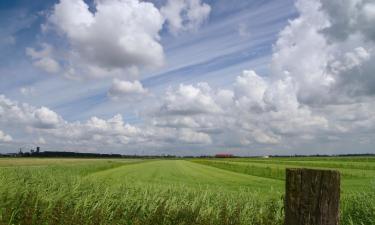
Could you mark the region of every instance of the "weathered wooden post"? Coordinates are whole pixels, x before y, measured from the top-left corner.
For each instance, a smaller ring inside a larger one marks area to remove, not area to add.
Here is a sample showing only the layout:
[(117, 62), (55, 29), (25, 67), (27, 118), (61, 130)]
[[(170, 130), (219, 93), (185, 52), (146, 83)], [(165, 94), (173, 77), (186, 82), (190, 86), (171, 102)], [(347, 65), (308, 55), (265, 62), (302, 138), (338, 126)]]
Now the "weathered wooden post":
[(338, 171), (305, 169), (286, 169), (286, 184), (285, 207), (285, 225), (339, 225), (339, 211), (340, 189), (340, 175)]

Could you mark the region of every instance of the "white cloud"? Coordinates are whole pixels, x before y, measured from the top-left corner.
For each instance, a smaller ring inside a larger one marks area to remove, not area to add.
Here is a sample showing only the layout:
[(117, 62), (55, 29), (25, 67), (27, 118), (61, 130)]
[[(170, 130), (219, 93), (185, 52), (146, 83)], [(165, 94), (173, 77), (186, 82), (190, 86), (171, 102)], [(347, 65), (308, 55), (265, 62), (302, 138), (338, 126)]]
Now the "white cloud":
[(195, 30), (199, 28), (208, 18), (211, 11), (211, 7), (207, 4), (198, 0), (168, 0), (167, 4), (160, 9), (161, 12), (166, 19), (168, 24), (168, 28), (171, 33), (176, 35), (181, 32)]
[(129, 99), (129, 98), (134, 100), (147, 94), (148, 90), (144, 88), (142, 84), (138, 81), (137, 80), (133, 82), (129, 81), (125, 81), (117, 79), (113, 79), (112, 85), (109, 91), (108, 92), (109, 97), (116, 100), (117, 99), (121, 99), (125, 98)]
[(347, 71), (352, 69), (356, 67), (359, 67), (371, 58), (371, 53), (363, 48), (364, 47), (358, 47), (354, 49), (352, 50), (354, 51), (346, 52), (344, 56), (341, 61), (339, 60), (332, 63), (331, 68), (334, 73), (338, 74), (338, 73)]
[(59, 124), (63, 122), (62, 118), (57, 113), (53, 111), (48, 108), (44, 107), (37, 108), (24, 103), (20, 104), (9, 99), (4, 96), (5, 95), (0, 95), (0, 123), (8, 124), (13, 125), (20, 125), (24, 127), (28, 127), (42, 129), (49, 129), (56, 128)]
[(308, 105), (334, 104), (359, 100), (354, 96), (362, 96), (375, 93), (375, 79), (373, 75), (374, 65), (370, 63), (374, 58), (374, 42), (372, 42), (367, 30), (360, 29), (352, 30), (351, 24), (360, 23), (360, 11), (367, 3), (361, 0), (333, 1), (325, 1), (300, 0), (295, 4), (300, 13), (299, 17), (291, 21), (289, 25), (281, 32), (275, 47), (271, 65), (273, 70), (271, 75), (275, 79), (290, 77), (297, 88), (297, 96), (300, 102)]
[(211, 90), (207, 83), (199, 83), (197, 86), (180, 84), (177, 90), (171, 90), (167, 91), (166, 96), (163, 103), (162, 108), (161, 114), (177, 114), (184, 115), (206, 113), (216, 113), (220, 111), (220, 107), (216, 104), (214, 100), (210, 94)]
[(62, 146), (81, 146), (95, 147), (100, 146), (121, 147), (125, 145), (134, 145), (158, 143), (165, 147), (173, 143), (196, 144), (206, 144), (211, 142), (211, 138), (208, 134), (189, 128), (175, 128), (154, 126), (151, 124), (147, 124), (136, 126), (125, 123), (121, 115), (116, 115), (112, 118), (106, 119), (99, 118), (94, 116), (84, 122), (68, 122), (55, 112), (45, 107), (37, 108), (36, 107), (18, 103), (4, 97), (0, 95), (0, 126), (16, 127), (19, 132), (32, 136), (36, 135), (37, 137), (33, 139), (35, 144), (44, 144), (48, 142), (49, 145)]
[(36, 119), (34, 125), (39, 128), (55, 128), (61, 123), (62, 119), (58, 114), (51, 110), (45, 107), (41, 107), (41, 108), (35, 110), (34, 113), (34, 118)]
[(209, 135), (205, 133), (201, 132), (196, 132), (190, 129), (180, 129), (178, 139), (183, 142), (185, 143), (194, 144), (211, 144), (212, 142), (212, 141)]
[[(40, 137), (36, 143), (42, 144), (47, 142), (53, 144), (59, 144), (71, 146), (84, 145), (94, 146), (99, 144), (117, 145), (141, 142), (144, 137), (140, 129), (124, 122), (121, 115), (116, 115), (112, 118), (106, 120), (96, 117), (92, 117), (85, 122), (68, 122), (55, 112), (46, 107), (37, 108), (26, 104), (21, 104), (8, 99), (4, 96), (0, 95), (0, 126), (5, 126), (15, 128), (20, 132), (29, 135), (36, 135)], [(9, 139), (7, 135), (3, 134), (4, 138)], [(42, 139), (39, 135), (43, 135)]]
[[(373, 58), (374, 45), (369, 34), (359, 29), (355, 32), (346, 34), (345, 38), (333, 39), (327, 31), (333, 31), (338, 28), (336, 22), (355, 19), (350, 12), (348, 15), (338, 10), (329, 13), (339, 12), (338, 18), (332, 19), (332, 15), (327, 15), (325, 7), (331, 3), (340, 4), (357, 4), (356, 9), (362, 4), (366, 5), (365, 1), (324, 1), (304, 0), (300, 0), (295, 4), (301, 16), (291, 21), (289, 25), (282, 30), (275, 46), (271, 64), (272, 71), (267, 78), (260, 77), (253, 72), (245, 72), (242, 76), (238, 77), (235, 86), (235, 91), (237, 99), (237, 105), (241, 111), (240, 117), (245, 118), (240, 124), (246, 129), (252, 131), (259, 131), (274, 139), (264, 138), (262, 140), (272, 140), (280, 144), (299, 133), (312, 137), (319, 137), (321, 133), (329, 134), (346, 132), (346, 136), (355, 133), (357, 135), (369, 132), (369, 127), (364, 124), (374, 124), (373, 116), (371, 112), (375, 81), (373, 76), (374, 66), (369, 64)], [(262, 142), (256, 135), (252, 135), (258, 142)], [(339, 119), (344, 115), (352, 119)], [(357, 111), (353, 109), (357, 106)]]
[(236, 95), (238, 98), (238, 104), (242, 105), (246, 105), (250, 107), (256, 107), (260, 110), (265, 109), (264, 99), (264, 95), (267, 88), (267, 84), (265, 80), (261, 77), (257, 75), (254, 71), (244, 71), (242, 76), (237, 76), (235, 86)]
[(338, 0), (322, 0), (323, 5), (322, 10), (328, 14), (331, 25), (330, 27), (326, 29), (327, 33), (333, 37), (342, 40), (349, 38), (352, 34), (358, 33), (371, 40), (375, 42), (375, 29), (373, 25), (375, 22), (375, 3), (370, 0), (344, 0), (346, 1)]
[(200, 126), (201, 125), (197, 122), (196, 122), (194, 118), (187, 116), (177, 116), (173, 117), (171, 116), (167, 116), (169, 117), (164, 117), (155, 119), (153, 118), (152, 124), (153, 126), (164, 127), (181, 128), (179, 127), (186, 128), (199, 128)]
[(17, 102), (14, 102), (7, 98), (3, 95), (0, 95), (0, 121), (5, 122), (3, 123), (9, 122), (7, 123), (18, 122), (25, 122), (31, 119), (31, 115), (32, 111), (31, 107), (26, 104), (19, 105)]
[(165, 99), (162, 102), (158, 111), (151, 115), (153, 126), (169, 127), (177, 130), (186, 129), (197, 132), (207, 134), (216, 144), (225, 146), (237, 141), (236, 145), (253, 143), (266, 144), (275, 144), (280, 143), (285, 135), (293, 135), (303, 131), (311, 130), (311, 132), (327, 128), (327, 122), (325, 118), (314, 114), (310, 111), (308, 107), (300, 105), (297, 99), (295, 88), (289, 79), (272, 81), (262, 78), (253, 71), (244, 71), (242, 76), (238, 76), (232, 90), (220, 89), (214, 90), (205, 83), (201, 83), (195, 86), (191, 85), (181, 85), (176, 89), (171, 89), (167, 91)]
[(142, 140), (142, 133), (140, 129), (131, 125), (124, 123), (123, 119), (121, 115), (115, 115), (114, 117), (107, 120), (101, 119), (96, 117), (92, 117), (84, 123), (77, 122), (73, 123), (64, 123), (59, 129), (51, 130), (47, 132), (55, 138), (62, 139), (70, 142), (73, 144), (90, 144), (111, 145), (109, 146), (127, 144), (136, 142)]
[(0, 143), (3, 142), (11, 142), (13, 140), (11, 136), (7, 134), (0, 130)]
[(164, 56), (163, 49), (159, 42), (159, 32), (162, 28), (164, 20), (156, 7), (151, 3), (135, 0), (118, 0), (96, 1), (96, 12), (92, 13), (89, 9), (88, 5), (82, 0), (62, 0), (55, 5), (52, 14), (48, 17), (49, 24), (52, 28), (57, 30), (62, 37), (65, 37), (70, 46), (67, 58), (65, 60), (69, 66), (65, 69), (68, 77), (87, 76), (95, 76), (120, 75), (140, 67), (146, 67), (161, 66), (164, 61)]
[(262, 142), (276, 143), (280, 141), (282, 136), (295, 134), (302, 131), (306, 132), (308, 129), (312, 132), (327, 127), (327, 122), (324, 117), (318, 115), (314, 115), (309, 108), (299, 103), (296, 94), (296, 89), (291, 80), (292, 79), (272, 80), (266, 80), (252, 71), (244, 71), (243, 75), (238, 77), (235, 86), (237, 94), (236, 105), (236, 110), (235, 114), (238, 115), (238, 125), (249, 131), (257, 142), (264, 143)]
[(33, 48), (26, 48), (26, 53), (33, 61), (33, 65), (36, 67), (49, 73), (56, 73), (60, 71), (60, 66), (58, 62), (54, 59), (53, 58), (53, 48), (50, 44), (43, 43), (41, 48), (39, 51)]

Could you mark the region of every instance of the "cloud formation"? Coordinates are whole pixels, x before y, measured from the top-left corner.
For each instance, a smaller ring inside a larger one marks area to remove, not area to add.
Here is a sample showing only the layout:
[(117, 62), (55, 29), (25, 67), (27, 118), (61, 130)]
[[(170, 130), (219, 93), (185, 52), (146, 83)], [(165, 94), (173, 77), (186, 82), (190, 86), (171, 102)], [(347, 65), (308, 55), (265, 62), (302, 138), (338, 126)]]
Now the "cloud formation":
[[(300, 0), (295, 4), (301, 15), (291, 22), (281, 33), (276, 45), (271, 66), (273, 70), (272, 76), (279, 77), (291, 77), (298, 87), (297, 96), (302, 103), (309, 104), (331, 104), (350, 101), (357, 101), (356, 96), (365, 96), (374, 92), (374, 77), (371, 72), (375, 69), (370, 63), (374, 58), (373, 52), (374, 44), (370, 39), (367, 39), (365, 34), (359, 30), (350, 34), (344, 39), (332, 39), (330, 34), (326, 34), (328, 30), (334, 30), (335, 23), (326, 5), (328, 1), (320, 1)], [(343, 21), (351, 18), (351, 15), (341, 14), (339, 16)], [(349, 3), (354, 4), (355, 1), (343, 1)]]
[(68, 65), (66, 69), (67, 76), (72, 77), (83, 75), (94, 77), (99, 77), (111, 75), (122, 75), (130, 70), (133, 71), (139, 67), (154, 67), (161, 66), (164, 62), (164, 57), (163, 48), (160, 44), (159, 32), (162, 28), (164, 20), (158, 9), (151, 3), (135, 0), (116, 0), (96, 1), (95, 9), (95, 13), (91, 12), (88, 5), (82, 0), (62, 0), (55, 5), (52, 13), (48, 19), (48, 24), (49, 28), (57, 31), (62, 38), (66, 38), (70, 49), (67, 57), (64, 59)]
[(375, 41), (375, 29), (373, 25), (375, 21), (375, 3), (370, 0), (355, 0), (357, 1), (349, 0), (342, 1), (338, 0), (334, 0), (330, 1), (326, 0), (321, 2), (323, 3), (322, 9), (326, 12), (329, 17), (330, 22), (330, 26), (326, 30), (329, 35), (340, 40), (344, 40), (356, 33), (362, 35), (366, 38)]
[[(371, 133), (374, 122), (374, 91), (375, 85), (373, 73), (375, 69), (372, 62), (374, 58), (374, 43), (368, 29), (357, 29), (350, 32), (343, 38), (333, 38), (332, 33), (336, 28), (338, 21), (344, 21), (350, 18), (360, 23), (363, 16), (356, 17), (351, 14), (346, 14), (339, 11), (338, 15), (328, 8), (333, 1), (326, 1), (300, 0), (295, 4), (300, 15), (281, 31), (275, 45), (270, 68), (270, 73), (266, 76), (261, 76), (253, 71), (244, 71), (242, 75), (238, 76), (231, 90), (212, 90), (206, 83), (202, 86), (182, 85), (172, 92), (168, 91), (159, 111), (161, 116), (157, 115), (154, 119), (154, 124), (166, 127), (191, 127), (195, 130), (209, 134), (216, 144), (226, 146), (233, 144), (248, 146), (259, 144), (267, 144), (291, 147), (291, 142), (295, 144), (312, 143), (319, 141), (326, 142), (352, 135), (368, 137), (367, 133)], [(367, 1), (336, 1), (336, 4), (353, 4), (358, 14), (373, 4)], [(353, 10), (346, 5), (341, 7)], [(224, 97), (219, 96), (219, 93), (225, 93)]]
[(184, 115), (206, 113), (214, 113), (219, 111), (220, 109), (212, 97), (209, 93), (211, 92), (210, 87), (205, 83), (199, 83), (197, 86), (180, 84), (178, 90), (168, 90), (162, 106), (160, 112), (161, 114), (166, 115), (175, 114), (179, 115)]
[[(213, 90), (207, 83), (201, 83), (196, 86), (188, 85), (180, 85), (178, 89), (168, 91), (157, 112), (152, 116), (154, 125), (158, 126), (176, 128), (188, 128), (211, 135), (215, 138), (215, 143), (225, 145), (238, 143), (236, 145), (248, 145), (252, 143), (265, 144), (277, 144), (281, 142), (283, 136), (292, 135), (302, 131), (307, 132), (313, 132), (320, 129), (324, 129), (328, 126), (325, 118), (321, 116), (313, 114), (309, 108), (300, 104), (297, 99), (294, 87), (290, 80), (278, 80), (274, 82), (266, 80), (258, 75), (253, 71), (244, 71), (242, 75), (238, 76), (231, 90), (221, 89)], [(232, 140), (235, 134), (236, 139)]]
[(64, 120), (55, 112), (46, 107), (42, 107), (38, 108), (24, 103), (20, 104), (7, 98), (3, 95), (0, 95), (0, 123), (5, 124), (11, 126), (18, 126), (30, 128), (47, 129), (57, 128)]
[[(119, 148), (160, 149), (170, 149), (175, 152), (180, 148), (200, 148), (204, 151), (222, 149), (277, 149), (295, 149), (312, 145), (329, 146), (351, 140), (355, 144), (367, 143), (369, 147), (375, 141), (375, 77), (373, 25), (373, 2), (366, 0), (298, 0), (295, 5), (299, 14), (280, 32), (274, 45), (268, 74), (260, 74), (250, 68), (239, 73), (232, 85), (222, 88), (203, 82), (192, 84), (185, 83), (170, 87), (158, 97), (147, 95), (149, 91), (138, 81), (127, 81), (123, 79), (114, 79), (107, 95), (113, 99), (128, 98), (133, 99), (152, 98), (153, 104), (147, 105), (148, 110), (140, 115), (142, 122), (138, 124), (127, 123), (120, 114), (106, 119), (93, 116), (86, 121), (69, 122), (47, 107), (36, 107), (10, 100), (4, 96), (0, 96), (0, 125), (26, 128), (24, 132), (35, 131), (44, 138), (45, 142), (71, 146), (110, 146)], [(159, 11), (153, 4), (134, 0), (116, 0), (98, 1), (94, 15), (83, 1), (62, 0), (54, 9), (50, 21), (69, 42), (71, 58), (78, 61), (69, 64), (72, 73), (85, 71), (91, 74), (116, 74), (142, 66), (155, 66), (163, 61), (163, 50), (158, 36), (165, 19), (171, 32), (176, 34), (199, 27), (208, 17), (210, 7), (198, 0), (189, 0), (170, 1)], [(29, 48), (28, 53), (36, 62), (50, 55), (51, 51), (45, 46), (39, 51)], [(108, 36), (107, 28), (116, 31)], [(147, 17), (142, 17), (144, 11), (150, 12)], [(75, 63), (82, 63), (85, 69)], [(78, 16), (70, 17), (71, 12)], [(121, 27), (124, 22), (129, 26)]]
[(111, 98), (115, 100), (122, 99), (135, 100), (144, 97), (144, 95), (148, 94), (148, 90), (144, 88), (142, 84), (138, 81), (137, 80), (133, 82), (129, 81), (125, 81), (117, 79), (113, 79), (112, 85), (109, 91), (108, 92), (108, 96)]
[(151, 2), (136, 0), (103, 0), (95, 1), (94, 13), (83, 0), (60, 0), (54, 7), (42, 27), (44, 32), (53, 32), (59, 35), (63, 44), (67, 46), (54, 55), (52, 46), (45, 43), (42, 44), (42, 48), (39, 52), (33, 48), (28, 48), (27, 53), (31, 58), (35, 66), (49, 73), (59, 72), (61, 68), (65, 76), (72, 79), (93, 78), (110, 76), (126, 78), (133, 78), (138, 74), (140, 69), (155, 68), (164, 65), (164, 52), (159, 34), (165, 23), (168, 27), (169, 31), (174, 34), (182, 32), (197, 30), (207, 19), (211, 10), (209, 5), (198, 0), (187, 0), (169, 1), (159, 9)]
[(211, 6), (199, 0), (168, 0), (166, 5), (161, 8), (160, 10), (162, 14), (166, 19), (168, 28), (171, 33), (175, 35), (179, 34), (180, 32), (191, 31), (197, 30), (207, 19), (211, 11)]
[[(30, 105), (16, 102), (9, 99), (2, 95), (0, 95), (0, 125), (5, 125), (9, 127), (18, 127), (26, 132), (38, 134), (44, 136), (42, 143), (47, 138), (52, 142), (58, 143), (79, 144), (85, 144), (89, 143), (91, 145), (95, 143), (107, 144), (112, 145), (118, 143), (126, 144), (131, 142), (138, 141), (137, 134), (141, 132), (139, 129), (128, 124), (125, 124), (121, 115), (116, 115), (112, 118), (106, 120), (95, 117), (92, 117), (84, 123), (78, 122), (68, 122), (55, 112), (46, 107), (42, 107), (38, 108)], [(2, 137), (8, 139), (11, 137), (2, 133)], [(138, 136), (141, 138), (142, 134)]]

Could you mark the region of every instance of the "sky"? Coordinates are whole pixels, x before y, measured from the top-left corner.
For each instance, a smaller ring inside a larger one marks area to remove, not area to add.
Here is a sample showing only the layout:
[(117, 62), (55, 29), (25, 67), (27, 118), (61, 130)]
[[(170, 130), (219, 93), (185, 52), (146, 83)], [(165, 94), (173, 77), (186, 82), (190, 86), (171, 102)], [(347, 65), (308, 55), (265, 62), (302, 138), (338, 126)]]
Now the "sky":
[(375, 25), (375, 3), (371, 0), (231, 0), (148, 0), (1, 0), (0, 5), (0, 153), (24, 150), (39, 146), (44, 150), (131, 154), (154, 154), (201, 155), (228, 153), (246, 156), (250, 155), (329, 154), (375, 153)]

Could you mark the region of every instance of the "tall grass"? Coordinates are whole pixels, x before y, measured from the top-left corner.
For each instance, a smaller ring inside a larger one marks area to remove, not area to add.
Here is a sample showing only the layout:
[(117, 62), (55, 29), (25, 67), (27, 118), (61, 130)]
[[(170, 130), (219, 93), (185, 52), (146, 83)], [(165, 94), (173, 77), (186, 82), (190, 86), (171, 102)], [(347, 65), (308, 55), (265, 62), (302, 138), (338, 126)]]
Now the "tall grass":
[(341, 218), (342, 224), (347, 225), (366, 225), (375, 224), (375, 191), (370, 192), (358, 192), (349, 194), (343, 197), (341, 201)]
[[(138, 182), (133, 180), (114, 180), (110, 178), (96, 175), (98, 172), (120, 166), (117, 162), (95, 162), (95, 163), (51, 166), (41, 167), (0, 168), (0, 225), (48, 225), (92, 224), (105, 225), (119, 224), (132, 225), (255, 225), (283, 225), (283, 206), (282, 193), (278, 192), (268, 196), (246, 189), (235, 191), (209, 186), (186, 186), (182, 184), (170, 184)], [(341, 204), (341, 225), (375, 225), (375, 192), (354, 192), (343, 196)]]
[(92, 165), (93, 169), (86, 166), (56, 166), (41, 168), (8, 168), (0, 170), (0, 224), (104, 224), (140, 224), (144, 225), (205, 224), (219, 225), (252, 224), (262, 225), (267, 224), (271, 225), (282, 224), (283, 215), (281, 198), (272, 197), (265, 199), (258, 198), (256, 193), (251, 193), (246, 190), (235, 192), (223, 190), (219, 187), (215, 190), (204, 187), (194, 188), (181, 185), (171, 185), (151, 184), (128, 182), (114, 183), (109, 179), (95, 177), (95, 172), (106, 167)]

